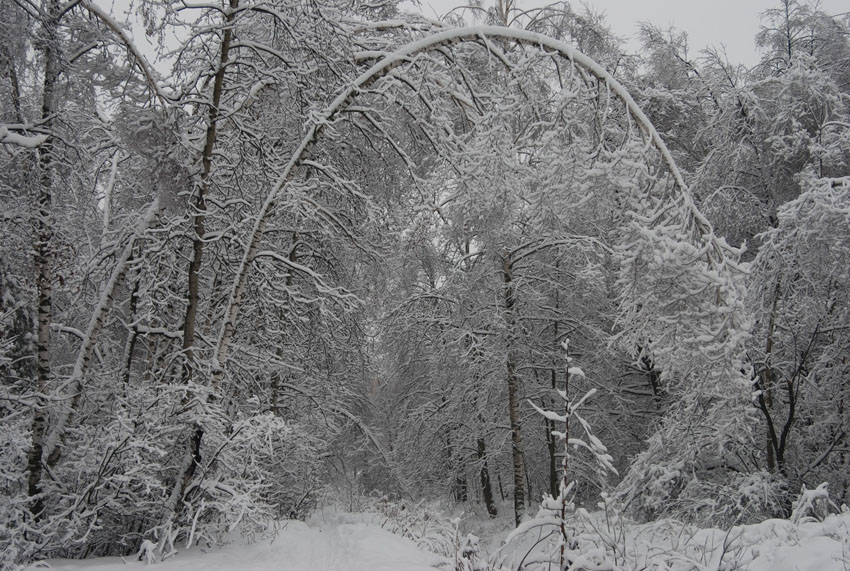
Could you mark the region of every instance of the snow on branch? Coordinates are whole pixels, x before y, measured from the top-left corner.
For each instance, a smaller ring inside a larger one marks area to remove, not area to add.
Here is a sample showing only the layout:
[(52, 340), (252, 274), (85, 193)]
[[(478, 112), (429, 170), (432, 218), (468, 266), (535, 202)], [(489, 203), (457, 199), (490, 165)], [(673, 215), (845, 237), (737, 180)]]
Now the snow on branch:
[(102, 9), (89, 0), (82, 0), (80, 3), (84, 8), (101, 21), (117, 36), (121, 42), (133, 57), (133, 61), (142, 73), (148, 85), (165, 108), (170, 107), (170, 98), (164, 93), (156, 80), (154, 72), (151, 66), (144, 56), (135, 45), (121, 25)]
[[(592, 59), (565, 43), (535, 32), (494, 26), (477, 26), (444, 30), (407, 44), (388, 54), (351, 82), (323, 111), (313, 114), (305, 135), (269, 192), (260, 208), (247, 240), (241, 262), (236, 271), (224, 311), (225, 318), (220, 329), (213, 358), (214, 385), (220, 382), (229, 345), (237, 324), (248, 273), (256, 256), (268, 217), (277, 208), (280, 197), (296, 169), (305, 164), (309, 152), (326, 126), (331, 125), (339, 114), (348, 108), (365, 89), (396, 69), (415, 61), (417, 56), (433, 51), (440, 51), (454, 44), (465, 43), (481, 44), (499, 59), (504, 55), (490, 40), (511, 41), (553, 52), (573, 63), (581, 73), (594, 76), (605, 85), (606, 91), (612, 93), (623, 102), (628, 114), (639, 127), (645, 138), (644, 148), (655, 147), (673, 178), (676, 189), (671, 200), (685, 219), (679, 221), (683, 232), (676, 233), (675, 241), (696, 242), (692, 254), (704, 260), (710, 272), (719, 276), (737, 267), (737, 251), (716, 236), (709, 222), (698, 210), (683, 177), (659, 133), (628, 92), (610, 73)], [(703, 281), (704, 292), (709, 295), (714, 288), (726, 285), (722, 279)], [(723, 337), (721, 345), (727, 346), (722, 333), (728, 328), (734, 330), (727, 321), (720, 324), (717, 334)], [(740, 339), (733, 334), (731, 344), (735, 345)]]
[(46, 440), (43, 450), (43, 457), (49, 459), (53, 454), (61, 439), (79, 396), (82, 385), (82, 381), (88, 367), (95, 344), (96, 335), (104, 323), (107, 311), (112, 302), (112, 296), (115, 289), (126, 269), (127, 264), (132, 254), (136, 240), (142, 237), (158, 212), (160, 204), (159, 198), (156, 198), (141, 218), (116, 262), (109, 279), (104, 286), (99, 300), (92, 313), (83, 337), (72, 372), (60, 390), (70, 387), (70, 394), (74, 395), (71, 405), (63, 410), (56, 423), (55, 427)]
[(46, 142), (48, 138), (47, 134), (27, 135), (15, 132), (19, 130), (25, 130), (23, 126), (17, 125), (0, 124), (0, 144), (8, 144), (31, 149), (36, 148)]

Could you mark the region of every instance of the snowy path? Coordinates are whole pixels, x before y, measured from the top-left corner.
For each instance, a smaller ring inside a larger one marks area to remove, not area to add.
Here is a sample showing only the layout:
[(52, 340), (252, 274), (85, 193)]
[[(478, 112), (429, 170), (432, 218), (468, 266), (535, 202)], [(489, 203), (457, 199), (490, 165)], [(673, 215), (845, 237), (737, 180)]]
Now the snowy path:
[(335, 513), (317, 517), (308, 524), (296, 521), (287, 522), (274, 541), (259, 541), (251, 545), (237, 544), (211, 549), (204, 553), (197, 549), (182, 552), (160, 564), (148, 567), (132, 558), (125, 560), (116, 557), (85, 560), (55, 560), (30, 567), (27, 571), (48, 568), (63, 571), (140, 571), (144, 569), (148, 571), (434, 571), (442, 560), (438, 556), (422, 551), (412, 542), (364, 521), (364, 515)]

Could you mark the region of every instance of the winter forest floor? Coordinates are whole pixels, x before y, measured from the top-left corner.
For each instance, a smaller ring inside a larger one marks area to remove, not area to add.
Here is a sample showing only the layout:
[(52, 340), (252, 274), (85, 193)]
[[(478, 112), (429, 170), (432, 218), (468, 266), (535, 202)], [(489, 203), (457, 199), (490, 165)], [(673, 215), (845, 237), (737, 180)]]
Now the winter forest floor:
[[(275, 523), (275, 532), (263, 538), (235, 534), (220, 546), (197, 546), (177, 552), (153, 567), (165, 571), (427, 571), (437, 569), (461, 571), (555, 570), (549, 563), (557, 560), (555, 543), (539, 540), (555, 529), (542, 518), (531, 518), (521, 526), (529, 531), (510, 539), (511, 519), (507, 514), (494, 521), (474, 516), (450, 519), (431, 508), (384, 505), (375, 510), (351, 514), (334, 507), (320, 508), (305, 522), (290, 520)], [(754, 525), (736, 526), (728, 530), (702, 529), (666, 520), (639, 525), (577, 510), (571, 524), (574, 552), (572, 569), (698, 571), (825, 571), (850, 569), (850, 511), (828, 515), (813, 504), (797, 511), (790, 520), (770, 519)], [(51, 569), (59, 571), (130, 571), (150, 565), (135, 556), (74, 560), (57, 559), (34, 564), (26, 570)], [(468, 531), (481, 535), (479, 554), (477, 538)]]
[[(253, 541), (239, 536), (223, 547), (196, 547), (177, 553), (154, 567), (164, 571), (266, 571), (274, 570), (297, 571), (431, 571), (443, 562), (443, 558), (419, 548), (413, 541), (381, 528), (369, 514), (354, 514), (320, 511), (306, 522), (292, 520), (280, 522), (278, 531), (272, 538)], [(56, 570), (79, 571), (90, 569), (100, 571), (128, 571), (145, 568), (147, 564), (136, 557), (106, 557), (86, 560), (55, 560), (31, 566), (30, 570), (48, 568)]]

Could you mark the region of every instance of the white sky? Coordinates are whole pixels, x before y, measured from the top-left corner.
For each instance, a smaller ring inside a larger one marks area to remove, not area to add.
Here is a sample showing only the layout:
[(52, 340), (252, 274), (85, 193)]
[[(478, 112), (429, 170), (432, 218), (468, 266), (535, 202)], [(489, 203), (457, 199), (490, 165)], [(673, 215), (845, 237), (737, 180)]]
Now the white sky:
[[(760, 27), (759, 16), (764, 10), (780, 6), (779, 0), (586, 0), (586, 4), (596, 11), (605, 13), (608, 23), (615, 34), (627, 40), (629, 49), (636, 50), (638, 45), (635, 38), (639, 22), (647, 21), (666, 29), (671, 25), (687, 33), (689, 38), (689, 54), (691, 58), (697, 57), (699, 51), (708, 46), (725, 47), (730, 62), (752, 66), (759, 60), (753, 40)], [(467, 4), (461, 0), (420, 0), (423, 14), (429, 17), (444, 13), (455, 7)], [(847, 12), (850, 8), (847, 0), (820, 0), (822, 10), (832, 15)], [(519, 8), (530, 8), (548, 4), (546, 0), (517, 0)], [(582, 1), (572, 1), (571, 4), (576, 11), (581, 11)], [(493, 0), (485, 0), (485, 5), (491, 5)]]

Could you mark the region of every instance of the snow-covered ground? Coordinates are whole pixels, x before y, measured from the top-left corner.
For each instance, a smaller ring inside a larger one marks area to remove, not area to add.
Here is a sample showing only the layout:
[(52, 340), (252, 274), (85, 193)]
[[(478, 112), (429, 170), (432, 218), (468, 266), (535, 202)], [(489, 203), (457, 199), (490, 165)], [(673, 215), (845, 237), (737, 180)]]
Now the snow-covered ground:
[[(654, 570), (659, 571), (850, 571), (850, 512), (823, 514), (819, 517), (807, 516), (796, 519), (769, 519), (755, 524), (735, 526), (730, 529), (701, 528), (666, 519), (644, 524), (635, 524), (611, 514), (607, 516), (601, 512), (590, 513), (579, 511), (570, 520), (571, 549), (568, 556), (576, 566), (569, 569), (604, 569), (610, 571)], [(528, 532), (514, 537), (502, 551), (504, 569), (516, 569), (516, 561), (539, 562), (528, 567), (528, 571), (542, 571), (548, 569), (548, 562), (557, 559), (553, 541), (535, 543), (545, 537), (559, 538), (555, 526), (538, 519), (525, 522)]]
[[(685, 571), (850, 571), (850, 512), (832, 513), (796, 512), (791, 520), (770, 519), (754, 525), (735, 526), (729, 530), (702, 529), (669, 520), (638, 524), (578, 510), (571, 519), (572, 560), (584, 559), (584, 568), (630, 571), (639, 569)], [(307, 522), (291, 521), (281, 522), (274, 538), (250, 542), (238, 536), (224, 546), (183, 550), (148, 569), (163, 571), (426, 571), (456, 569), (456, 560), (444, 551), (462, 548), (467, 538), (457, 539), (452, 531), (449, 545), (439, 541), (451, 521), (415, 506), (393, 514), (385, 505), (382, 513), (346, 513), (331, 507), (317, 511)], [(461, 526), (482, 535), (481, 548), (493, 555), (489, 567), (484, 558), (466, 562), (461, 568), (513, 571), (522, 560), (530, 571), (550, 569), (554, 543), (545, 539), (555, 528), (539, 520), (527, 520), (528, 532), (499, 549), (499, 545), (510, 533), (512, 517), (489, 520), (469, 514)], [(147, 565), (135, 558), (114, 557), (84, 560), (53, 560), (32, 565), (26, 571), (36, 571), (47, 568), (59, 571), (142, 571)], [(443, 555), (433, 554), (422, 546), (442, 546)], [(418, 538), (418, 542), (397, 534)]]
[(444, 559), (419, 549), (413, 541), (393, 534), (377, 526), (369, 515), (328, 512), (319, 512), (307, 523), (296, 521), (285, 521), (274, 539), (258, 540), (252, 543), (236, 537), (230, 545), (206, 549), (194, 548), (181, 552), (152, 567), (133, 558), (112, 557), (84, 560), (53, 560), (30, 566), (26, 571), (34, 571), (47, 568), (57, 571), (128, 571), (148, 569), (159, 571), (432, 571)]

